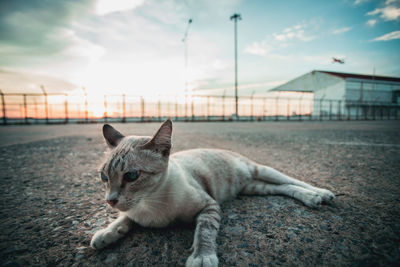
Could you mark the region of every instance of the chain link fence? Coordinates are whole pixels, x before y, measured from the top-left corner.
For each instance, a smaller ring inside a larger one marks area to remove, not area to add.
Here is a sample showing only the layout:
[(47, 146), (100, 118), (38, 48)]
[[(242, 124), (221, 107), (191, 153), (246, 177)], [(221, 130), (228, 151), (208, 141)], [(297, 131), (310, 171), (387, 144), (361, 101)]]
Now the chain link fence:
[(351, 101), (339, 100), (315, 99), (311, 97), (291, 97), (243, 96), (239, 97), (238, 118), (235, 114), (235, 98), (231, 96), (205, 95), (168, 96), (158, 96), (154, 98), (148, 98), (132, 95), (105, 95), (101, 97), (90, 97), (86, 95), (50, 94), (33, 94), (1, 93), (1, 116), (0, 121), (1, 125), (12, 124), (43, 124), (76, 123), (117, 122), (139, 122), (162, 121), (169, 117), (177, 121), (248, 121), (287, 120), (291, 121), (312, 120), (398, 120), (400, 113), (400, 106), (396, 103)]

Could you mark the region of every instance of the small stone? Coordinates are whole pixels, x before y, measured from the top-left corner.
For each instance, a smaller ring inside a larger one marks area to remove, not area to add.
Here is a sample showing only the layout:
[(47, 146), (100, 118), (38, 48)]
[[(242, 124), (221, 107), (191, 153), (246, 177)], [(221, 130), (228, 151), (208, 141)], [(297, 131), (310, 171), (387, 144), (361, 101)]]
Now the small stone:
[(78, 252), (75, 256), (75, 261), (78, 261), (84, 258), (85, 256), (82, 252)]
[(243, 243), (241, 244), (240, 244), (236, 247), (239, 248), (245, 248), (249, 247), (248, 243)]
[(118, 255), (116, 253), (112, 253), (107, 256), (107, 257), (104, 261), (104, 263), (108, 266), (116, 266), (118, 262)]
[(245, 229), (244, 227), (240, 226), (235, 226), (231, 227), (226, 227), (225, 229), (228, 234), (235, 236), (240, 236), (244, 233)]

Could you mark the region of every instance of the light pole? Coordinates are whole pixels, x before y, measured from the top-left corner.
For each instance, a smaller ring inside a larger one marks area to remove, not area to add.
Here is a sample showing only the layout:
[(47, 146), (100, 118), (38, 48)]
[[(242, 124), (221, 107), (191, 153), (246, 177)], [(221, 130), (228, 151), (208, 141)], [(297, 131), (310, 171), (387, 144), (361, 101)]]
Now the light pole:
[(184, 42), (184, 51), (185, 69), (185, 90), (184, 88), (185, 94), (185, 119), (187, 119), (187, 103), (188, 85), (187, 78), (188, 60), (188, 56), (187, 41), (189, 29), (191, 24), (193, 20), (190, 18), (188, 21), (187, 27), (185, 31), (184, 38), (183, 36), (182, 42)]
[(242, 19), (240, 14), (235, 13), (229, 18), (232, 20), (234, 20), (234, 32), (235, 50), (235, 106), (236, 118), (238, 118), (238, 93), (237, 86), (238, 88), (237, 70), (237, 20), (241, 20)]

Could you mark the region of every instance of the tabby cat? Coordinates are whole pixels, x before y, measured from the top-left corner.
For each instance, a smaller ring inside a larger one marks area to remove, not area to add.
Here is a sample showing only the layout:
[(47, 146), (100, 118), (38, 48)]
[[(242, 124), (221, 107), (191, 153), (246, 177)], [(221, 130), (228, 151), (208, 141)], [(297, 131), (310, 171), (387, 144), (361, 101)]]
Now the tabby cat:
[(315, 187), (303, 182), (287, 176), (269, 167), (256, 163), (245, 157), (230, 151), (215, 149), (196, 149), (179, 152), (170, 155), (171, 145), (172, 124), (171, 120), (166, 120), (153, 137), (133, 136), (125, 136), (106, 123), (103, 127), (103, 135), (107, 144), (111, 149), (109, 155), (100, 169), (101, 179), (106, 188), (106, 200), (108, 204), (120, 211), (119, 217), (106, 228), (96, 232), (91, 241), (91, 248), (100, 249), (116, 241), (125, 235), (135, 222), (142, 226), (153, 227), (164, 227), (175, 221), (195, 222), (196, 226), (192, 248), (192, 253), (186, 262), (186, 266), (218, 266), (216, 238), (220, 223), (221, 216), (220, 203), (233, 198), (239, 194), (252, 195), (262, 195), (277, 194), (289, 196), (302, 202), (307, 206), (313, 208), (319, 207), (322, 202), (328, 202), (334, 200), (334, 194), (328, 190)]

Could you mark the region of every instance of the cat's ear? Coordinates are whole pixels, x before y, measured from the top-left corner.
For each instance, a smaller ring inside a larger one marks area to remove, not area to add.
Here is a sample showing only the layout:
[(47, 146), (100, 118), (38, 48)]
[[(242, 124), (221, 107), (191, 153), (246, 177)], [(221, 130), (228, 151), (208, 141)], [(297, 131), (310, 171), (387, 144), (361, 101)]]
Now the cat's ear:
[(113, 148), (117, 146), (124, 136), (118, 131), (108, 124), (104, 124), (103, 127), (103, 135), (105, 140), (107, 144), (110, 148)]
[(149, 149), (160, 153), (164, 156), (168, 156), (169, 155), (172, 144), (171, 145), (172, 125), (172, 121), (169, 119), (164, 122), (156, 133), (152, 138), (151, 140), (146, 143), (143, 147), (145, 149)]

